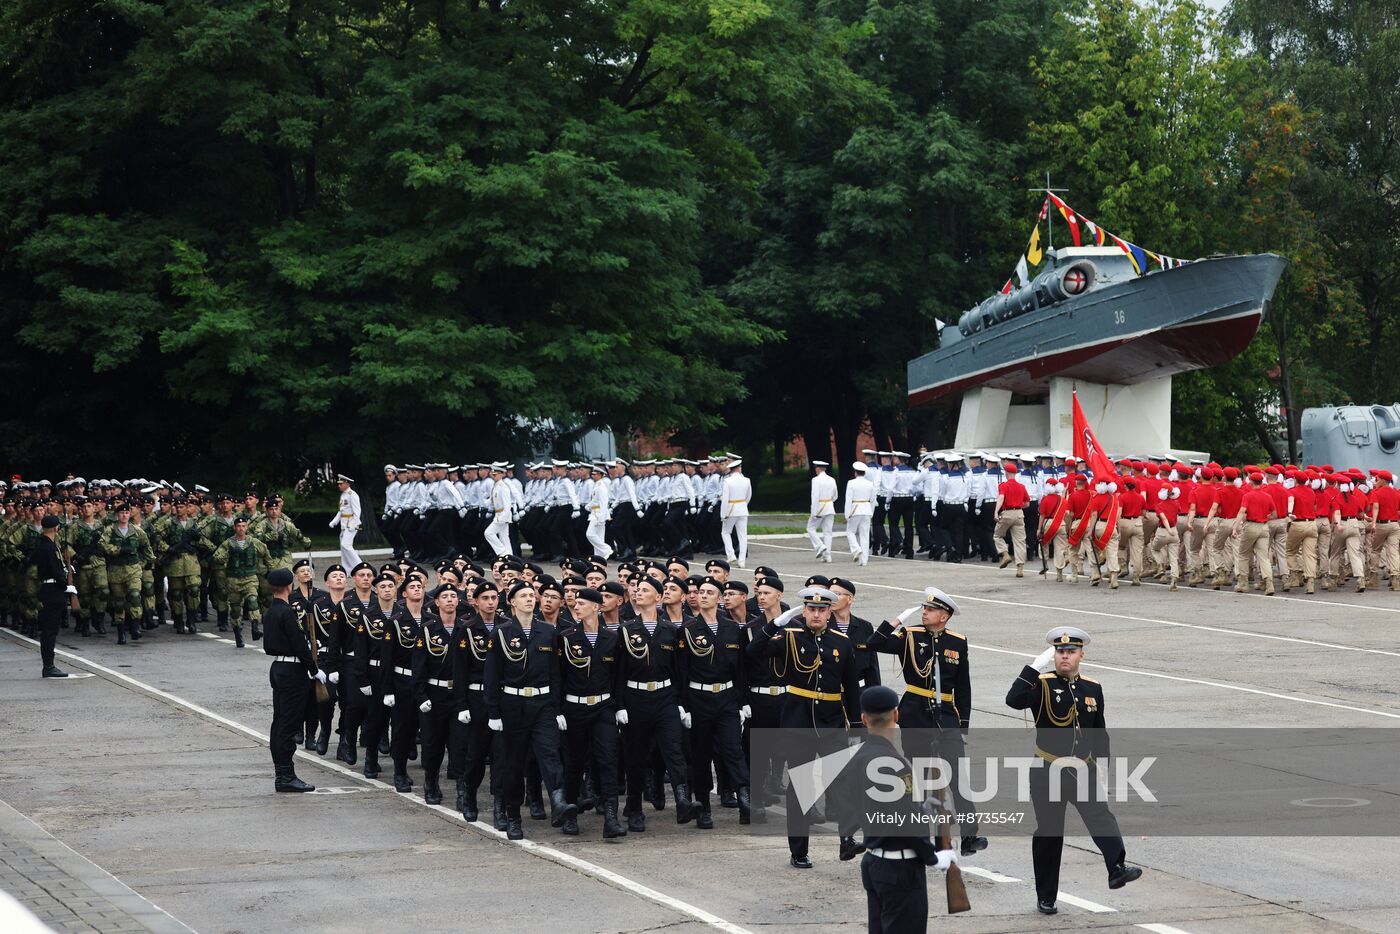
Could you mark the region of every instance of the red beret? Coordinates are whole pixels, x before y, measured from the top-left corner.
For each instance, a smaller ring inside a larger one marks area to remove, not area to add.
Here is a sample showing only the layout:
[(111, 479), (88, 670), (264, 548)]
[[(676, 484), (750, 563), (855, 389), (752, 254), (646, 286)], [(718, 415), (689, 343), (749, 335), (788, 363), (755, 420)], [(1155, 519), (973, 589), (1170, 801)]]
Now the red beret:
[(1008, 462), (1003, 467), (1004, 472), (1008, 474), (1014, 474), (1018, 472), (1018, 469), (1014, 463)]

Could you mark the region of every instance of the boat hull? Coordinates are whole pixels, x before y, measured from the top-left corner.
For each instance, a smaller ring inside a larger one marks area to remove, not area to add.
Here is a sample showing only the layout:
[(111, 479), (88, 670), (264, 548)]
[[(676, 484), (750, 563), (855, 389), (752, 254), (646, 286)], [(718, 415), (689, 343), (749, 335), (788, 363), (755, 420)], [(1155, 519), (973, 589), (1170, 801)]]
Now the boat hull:
[(907, 364), (910, 406), (930, 404), (973, 387), (988, 386), (1030, 396), (1048, 392), (1051, 377), (1075, 378), (1102, 384), (1130, 384), (1225, 363), (1243, 351), (1255, 336), (1287, 261), (1273, 254), (1211, 258), (1144, 276), (1025, 314), (921, 356)]

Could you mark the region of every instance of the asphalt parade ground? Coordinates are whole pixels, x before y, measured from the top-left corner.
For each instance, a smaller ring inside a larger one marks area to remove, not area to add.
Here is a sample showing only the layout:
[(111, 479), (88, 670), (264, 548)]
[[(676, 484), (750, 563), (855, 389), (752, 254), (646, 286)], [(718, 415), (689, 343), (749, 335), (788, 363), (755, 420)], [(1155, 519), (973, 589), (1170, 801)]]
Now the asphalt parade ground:
[[(647, 806), (648, 830), (604, 842), (599, 816), (584, 815), (578, 838), (527, 819), (525, 841), (511, 843), (484, 822), (467, 826), (451, 808), (424, 805), (418, 763), (409, 763), (415, 793), (404, 795), (331, 759), (298, 751), (297, 773), (318, 787), (314, 795), (276, 795), (265, 737), (271, 719), (266, 657), (257, 643), (241, 651), (206, 624), (198, 636), (176, 636), (168, 624), (133, 646), (61, 632), (58, 664), (81, 678), (41, 680), (35, 643), (6, 629), (0, 639), (0, 800), (0, 886), (56, 930), (334, 931), (793, 932), (865, 930), (865, 905), (857, 862), (838, 862), (834, 835), (813, 839), (811, 871), (789, 869), (784, 838), (739, 828), (737, 811), (715, 807), (716, 830), (701, 832)], [(811, 572), (847, 576), (857, 584), (856, 614), (877, 621), (915, 604), (922, 587), (934, 583), (958, 598), (964, 611), (950, 626), (969, 637), (975, 728), (998, 726), (1034, 735), (1002, 699), (1020, 669), (1041, 651), (1046, 629), (1068, 623), (1092, 633), (1083, 673), (1103, 683), (1110, 727), (1400, 727), (1400, 592), (1265, 596), (1208, 589), (1057, 584), (1033, 563), (1022, 580), (989, 564), (875, 558), (864, 568), (851, 563), (839, 536), (835, 563), (817, 563), (801, 535), (752, 541), (748, 564), (775, 566), (793, 594)], [(996, 836), (987, 850), (963, 861), (973, 910), (950, 918), (944, 910), (941, 876), (930, 873), (931, 930), (979, 932), (1062, 931), (1253, 932), (1400, 931), (1400, 841), (1392, 837), (1128, 837), (1128, 861), (1146, 868), (1141, 881), (1108, 891), (1102, 860), (1087, 837), (1067, 840), (1058, 916), (1036, 914), (1028, 838)], [(893, 657), (884, 656), (886, 682), (900, 686)]]

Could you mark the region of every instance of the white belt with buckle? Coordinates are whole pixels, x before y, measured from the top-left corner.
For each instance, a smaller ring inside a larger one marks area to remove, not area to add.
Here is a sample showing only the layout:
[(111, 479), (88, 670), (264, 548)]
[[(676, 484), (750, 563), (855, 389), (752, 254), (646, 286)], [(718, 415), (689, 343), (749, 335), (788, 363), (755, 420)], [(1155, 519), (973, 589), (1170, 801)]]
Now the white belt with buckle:
[(918, 859), (918, 854), (913, 850), (902, 849), (900, 850), (893, 850), (878, 848), (873, 848), (866, 851), (871, 855), (878, 858), (894, 860), (909, 859)]
[(688, 682), (688, 685), (691, 689), (705, 692), (718, 693), (733, 687), (733, 681), (728, 682), (708, 684), (696, 682)]
[(301, 663), (303, 662), (300, 658), (293, 656), (274, 656), (271, 661), (278, 662)]
[(348, 651), (342, 653), (343, 657), (350, 658), (356, 657), (354, 651)]
[(56, 579), (47, 579), (42, 581), (41, 580), (41, 585), (58, 584), (61, 582)]
[(412, 670), (407, 668), (399, 667), (396, 666), (394, 669), (394, 673), (406, 676), (412, 676)]
[(866, 685), (865, 679), (858, 679), (858, 687), (863, 689)]
[(751, 693), (773, 696), (784, 694), (787, 690), (786, 686), (771, 686), (769, 687), (749, 687)]
[(453, 680), (428, 679), (428, 685), (450, 689), (453, 687)]
[(382, 665), (382, 660), (378, 659), (369, 659), (369, 665), (374, 667), (378, 667)]
[(635, 681), (627, 681), (625, 686), (635, 689), (652, 692), (671, 686), (671, 680), (667, 679), (660, 681), (643, 682)]
[(550, 686), (516, 688), (508, 686), (503, 686), (502, 691), (508, 694), (530, 698), (528, 697), (547, 695), (550, 691)]
[(484, 685), (481, 683), (470, 683), (466, 686), (468, 690), (472, 690), (479, 691), (484, 690)]
[(565, 700), (570, 703), (591, 706), (596, 705), (610, 698), (611, 693), (605, 693), (600, 695), (590, 695), (586, 696), (567, 694), (565, 696)]

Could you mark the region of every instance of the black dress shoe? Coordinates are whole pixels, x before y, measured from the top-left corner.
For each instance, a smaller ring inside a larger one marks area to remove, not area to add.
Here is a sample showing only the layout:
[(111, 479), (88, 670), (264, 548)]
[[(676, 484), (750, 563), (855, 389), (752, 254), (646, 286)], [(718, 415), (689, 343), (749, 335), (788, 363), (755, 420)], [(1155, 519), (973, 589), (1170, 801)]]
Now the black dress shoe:
[(1056, 914), (1058, 910), (1054, 901), (1043, 900), (1039, 900), (1037, 906), (1039, 912), (1043, 914), (1050, 915)]
[(840, 837), (839, 859), (842, 861), (848, 861), (853, 859), (858, 855), (866, 851), (866, 847), (863, 843), (859, 842), (853, 837)]
[(1141, 877), (1143, 870), (1139, 867), (1120, 864), (1109, 875), (1109, 889), (1118, 889)]
[(809, 857), (805, 856), (790, 856), (790, 864), (793, 868), (802, 869), (810, 869), (813, 865)]
[(967, 856), (972, 855), (984, 849), (988, 846), (988, 842), (987, 838), (979, 836), (971, 836), (962, 838), (961, 845), (961, 855)]
[(301, 793), (314, 791), (315, 787), (293, 775), (290, 779), (277, 781), (275, 785), (275, 791), (280, 792)]
[(65, 678), (69, 676), (68, 673), (54, 666), (50, 666), (42, 670), (42, 677), (47, 678)]
[(396, 792), (405, 793), (410, 792), (413, 787), (413, 782), (406, 773), (396, 773), (393, 780)]

